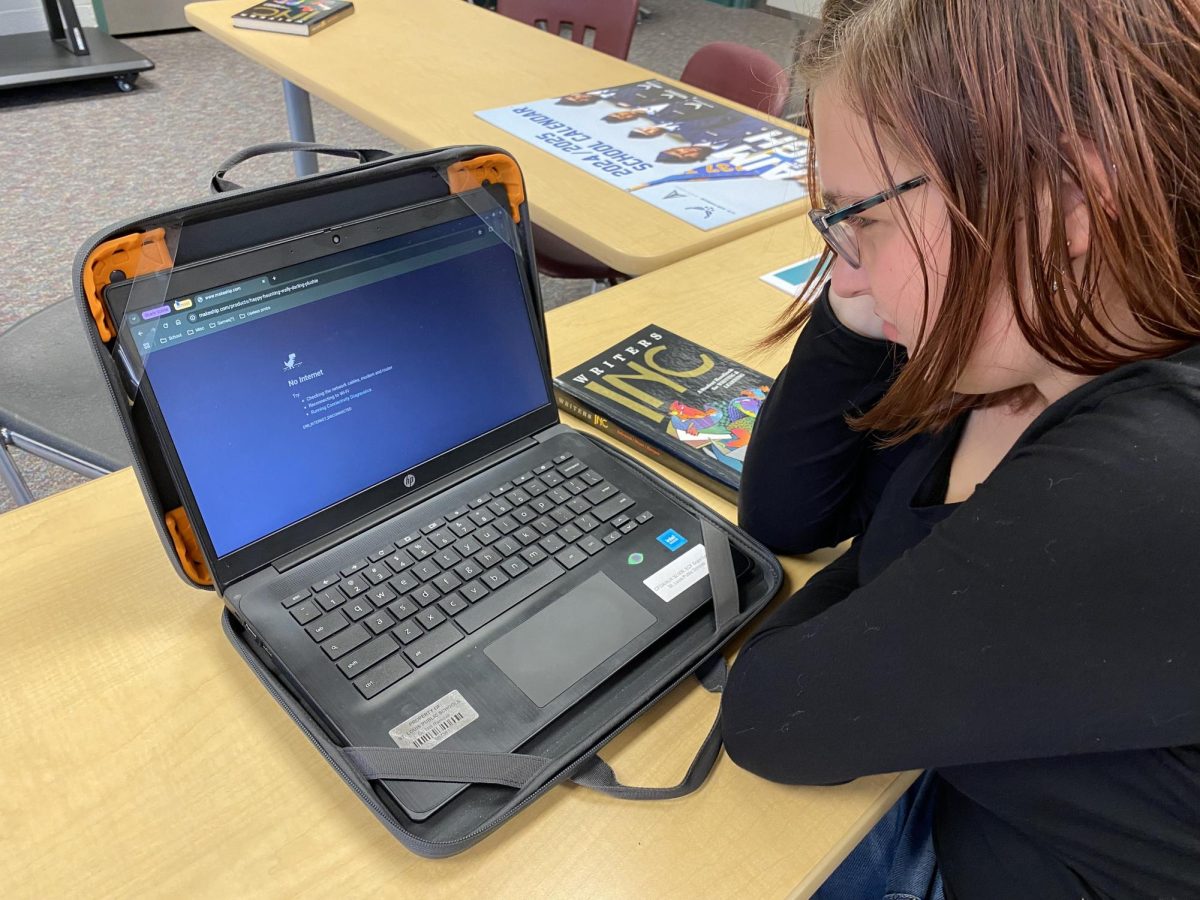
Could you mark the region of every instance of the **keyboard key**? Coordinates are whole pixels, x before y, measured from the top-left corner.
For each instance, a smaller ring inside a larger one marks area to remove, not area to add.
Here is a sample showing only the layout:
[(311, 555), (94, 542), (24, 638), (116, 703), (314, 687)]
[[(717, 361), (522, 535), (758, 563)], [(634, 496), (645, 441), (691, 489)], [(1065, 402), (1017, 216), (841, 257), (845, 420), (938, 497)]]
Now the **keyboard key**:
[(360, 646), (372, 637), (371, 633), (359, 622), (342, 630), (327, 640), (320, 644), (321, 648), (331, 660), (336, 660)]
[(403, 644), (408, 644), (420, 637), (425, 633), (414, 616), (406, 621), (401, 622), (393, 633)]
[(519, 527), (517, 522), (510, 516), (506, 515), (496, 519), (492, 524), (495, 529), (501, 533), (507, 535)]
[(553, 458), (553, 463), (557, 465), (565, 462), (574, 456), (569, 452), (565, 452)]
[(502, 537), (502, 533), (490, 525), (481, 528), (476, 531), (473, 537), (484, 544), (490, 544)]
[(437, 605), (446, 614), (452, 616), (457, 614), (470, 606), (468, 602), (456, 592), (442, 598)]
[(490, 492), (493, 497), (500, 497), (513, 489), (513, 484), (510, 482), (505, 482)]
[(356, 562), (340, 570), (341, 575), (346, 577), (350, 576), (364, 568), (368, 565), (368, 561), (364, 559)]
[(368, 589), (371, 585), (369, 581), (363, 576), (359, 575), (355, 575), (344, 579), (339, 586), (342, 591), (350, 598), (354, 598)]
[(411, 667), (401, 654), (394, 654), (356, 679), (352, 682), (365, 699), (370, 699), (397, 682), (406, 675), (413, 671)]
[(458, 592), (462, 596), (472, 602), (476, 602), (490, 593), (490, 590), (477, 580), (473, 580), (462, 585)]
[(643, 524), (653, 518), (653, 514), (649, 510), (645, 510), (637, 515), (635, 520), (640, 524)]
[(368, 595), (373, 604), (378, 607), (383, 607), (396, 598), (396, 594), (388, 585), (380, 585), (371, 590)]
[(548, 561), (534, 568), (520, 579), (472, 604), (472, 606), (455, 617), (455, 623), (469, 634), (474, 632), (549, 584), (564, 573), (564, 569), (552, 561)]
[(622, 534), (626, 534), (632, 531), (637, 527), (637, 523), (633, 521), (629, 521), (622, 525), (619, 529)]
[(345, 601), (345, 597), (335, 586), (326, 589), (317, 594), (315, 599), (322, 609), (326, 611), (334, 609)]
[(473, 510), (474, 510), (490, 501), (490, 495), (483, 495), (468, 502), (468, 506)]
[(487, 508), (497, 516), (501, 516), (509, 512), (513, 509), (513, 505), (502, 498), (497, 498), (488, 504)]
[(549, 489), (538, 479), (534, 479), (523, 485), (523, 489), (532, 497), (538, 497)]
[(455, 574), (451, 572), (444, 572), (429, 583), (434, 586), (444, 594), (453, 590), (462, 584), (462, 580)]
[(528, 471), (512, 479), (512, 483), (516, 486), (520, 486), (534, 477), (534, 472)]
[(387, 608), (387, 612), (398, 621), (400, 621), (416, 614), (421, 607), (409, 598), (401, 598)]
[(572, 495), (578, 495), (583, 493), (588, 490), (588, 485), (580, 479), (574, 479), (574, 478), (565, 482), (563, 485)]
[(549, 471), (539, 476), (544, 485), (551, 488), (563, 483), (566, 479), (555, 471)]
[(416, 589), (420, 584), (420, 580), (413, 572), (405, 572), (392, 578), (387, 584), (398, 594), (405, 594), (412, 590)]
[(442, 528), (430, 535), (428, 539), (434, 546), (440, 549), (449, 546), (460, 536), (456, 535), (450, 528)]
[(621, 514), (610, 520), (609, 525), (612, 528), (619, 528), (631, 520), (629, 516), (625, 514)]
[(376, 634), (380, 634), (386, 631), (395, 625), (395, 619), (386, 612), (377, 612), (365, 619), (365, 624)]
[(589, 470), (582, 473), (579, 477), (589, 485), (593, 486), (603, 482), (603, 477), (592, 470)]
[(422, 581), (428, 581), (440, 574), (442, 570), (436, 563), (431, 560), (423, 560), (413, 566), (411, 571)]
[(549, 534), (557, 529), (558, 525), (554, 520), (547, 516), (543, 516), (532, 523), (534, 528), (543, 535)]
[(539, 546), (547, 552), (552, 554), (566, 546), (566, 542), (556, 535), (548, 535), (539, 542)]
[(616, 487), (608, 482), (601, 482), (585, 492), (584, 496), (587, 501), (593, 504), (597, 504), (605, 500), (614, 495), (618, 492)]
[(409, 594), (409, 597), (423, 607), (427, 606), (437, 600), (440, 596), (440, 591), (428, 584), (420, 587)]
[(604, 501), (592, 509), (589, 513), (602, 522), (606, 522), (613, 517), (634, 505), (634, 501), (624, 494), (619, 494)]
[(462, 639), (464, 635), (451, 623), (447, 622), (406, 647), (404, 653), (415, 666), (421, 666)]
[(524, 506), (517, 509), (512, 513), (512, 517), (519, 523), (524, 524), (528, 524), (538, 517), (538, 512), (529, 506)]
[(421, 535), (419, 531), (414, 531), (395, 542), (395, 546), (399, 549), (403, 549), (419, 539)]
[(302, 590), (293, 594), (282, 601), (282, 605), (286, 608), (290, 608), (304, 600), (312, 596), (311, 592), (307, 589)]
[(577, 527), (585, 532), (589, 532), (600, 526), (600, 522), (590, 515), (586, 513), (577, 517), (573, 524)]
[(583, 535), (583, 531), (572, 524), (567, 524), (558, 530), (557, 534), (565, 541), (569, 543), (576, 541)]
[(446, 620), (445, 616), (435, 605), (421, 611), (415, 618), (417, 622), (427, 631), (432, 629)]
[(464, 537), (474, 530), (476, 526), (468, 518), (464, 517), (453, 522), (449, 525), (450, 530), (458, 537)]
[(622, 534), (618, 531), (612, 531), (604, 536), (603, 540), (606, 545), (610, 544), (621, 538)]
[(512, 507), (518, 507), (524, 504), (530, 499), (530, 495), (519, 488), (514, 488), (513, 490), (504, 495), (504, 500), (511, 504)]
[(553, 501), (546, 497), (538, 497), (529, 503), (529, 507), (539, 513), (544, 514), (551, 512), (555, 505)]
[(453, 545), (453, 549), (464, 557), (469, 557), (483, 549), (483, 544), (473, 537), (469, 537), (459, 541)]
[(407, 550), (414, 560), (421, 560), (428, 556), (432, 555), (438, 549), (425, 539), (420, 539), (414, 541), (406, 547)]
[(369, 554), (368, 559), (372, 562), (377, 562), (384, 559), (392, 553), (393, 550), (391, 546), (379, 549)]
[(412, 558), (404, 551), (396, 551), (387, 557), (385, 561), (392, 570), (397, 573), (401, 572), (413, 564)]
[(374, 613), (374, 608), (370, 602), (365, 598), (362, 599), (349, 601), (342, 609), (351, 619), (356, 621)]
[(442, 569), (450, 569), (462, 561), (462, 557), (456, 551), (450, 548), (441, 551), (432, 558)]
[(494, 590), (506, 584), (509, 580), (508, 576), (498, 567), (488, 570), (481, 578), (482, 583), (486, 585), (489, 589)]
[(525, 561), (518, 557), (514, 557), (505, 561), (500, 567), (512, 577), (516, 577), (529, 570), (529, 565)]
[(513, 535), (521, 544), (526, 546), (534, 543), (541, 538), (541, 534), (531, 527), (526, 526), (517, 530)]
[(467, 515), (469, 511), (469, 507), (464, 504), (453, 511), (446, 516), (446, 519), (451, 522)]
[(305, 629), (313, 640), (320, 642), (347, 627), (349, 623), (345, 616), (338, 612), (334, 612), (306, 626)]
[(493, 549), (506, 557), (511, 556), (519, 552), (523, 545), (514, 537), (506, 537), (492, 545)]
[(362, 572), (372, 584), (378, 584), (386, 580), (391, 577), (392, 573), (391, 569), (384, 563), (380, 562), (369, 566)]
[(503, 555), (492, 548), (486, 548), (474, 556), (474, 561), (484, 569), (490, 568), (502, 561)]
[(578, 516), (587, 512), (591, 506), (585, 499), (579, 496), (575, 496), (564, 506)]
[(338, 667), (348, 677), (353, 678), (398, 650), (400, 646), (392, 637), (385, 635), (375, 639), (364, 645), (338, 662)]
[(588, 467), (581, 461), (576, 459), (558, 467), (556, 471), (565, 477), (570, 478), (582, 473)]
[(590, 555), (595, 555), (604, 549), (605, 545), (601, 539), (591, 535), (588, 535), (578, 542), (578, 546), (585, 550)]
[(560, 506), (551, 512), (550, 517), (562, 525), (569, 523), (574, 519), (574, 513), (565, 506)]
[(313, 594), (318, 593), (337, 584), (340, 579), (337, 575), (331, 575), (313, 584), (311, 587)]
[(570, 546), (557, 553), (554, 558), (557, 562), (567, 569), (571, 569), (585, 561), (589, 555), (583, 550), (576, 546)]
[(534, 473), (539, 475), (550, 470), (553, 466), (553, 463), (548, 461), (539, 465), (532, 470)]
[(424, 534), (427, 535), (437, 530), (447, 524), (444, 518), (438, 518), (433, 521), (421, 527), (420, 531)]
[(534, 565), (548, 558), (548, 554), (541, 548), (537, 546), (530, 546), (521, 552), (520, 556), (527, 561), (530, 565)]
[(495, 519), (495, 515), (486, 509), (480, 508), (472, 511), (469, 515), (470, 520), (477, 526), (482, 526), (486, 525)]
[(454, 572), (465, 581), (476, 577), (482, 573), (483, 569), (479, 564), (472, 560), (466, 560), (454, 568)]

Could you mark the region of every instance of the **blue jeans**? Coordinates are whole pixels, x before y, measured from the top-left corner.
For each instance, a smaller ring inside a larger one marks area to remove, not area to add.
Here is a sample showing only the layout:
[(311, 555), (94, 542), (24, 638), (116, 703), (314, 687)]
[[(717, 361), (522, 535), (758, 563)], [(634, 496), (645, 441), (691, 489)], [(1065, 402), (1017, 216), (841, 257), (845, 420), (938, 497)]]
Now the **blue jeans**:
[(932, 774), (927, 772), (920, 777), (856, 847), (813, 896), (813, 900), (944, 900), (943, 887), (933, 848), (932, 816), (935, 782)]

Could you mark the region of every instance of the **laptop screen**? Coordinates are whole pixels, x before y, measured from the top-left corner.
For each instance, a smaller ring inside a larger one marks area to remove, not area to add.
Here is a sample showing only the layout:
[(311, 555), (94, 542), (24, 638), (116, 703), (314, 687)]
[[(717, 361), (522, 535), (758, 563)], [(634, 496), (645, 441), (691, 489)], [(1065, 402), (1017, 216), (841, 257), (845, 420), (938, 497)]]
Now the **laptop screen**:
[(169, 288), (167, 302), (141, 309), (132, 303), (122, 319), (128, 343), (135, 350), (217, 557), (224, 556), (551, 403), (517, 258), (510, 246), (513, 225), (501, 209), (479, 216), (456, 203), (451, 219), (182, 296)]

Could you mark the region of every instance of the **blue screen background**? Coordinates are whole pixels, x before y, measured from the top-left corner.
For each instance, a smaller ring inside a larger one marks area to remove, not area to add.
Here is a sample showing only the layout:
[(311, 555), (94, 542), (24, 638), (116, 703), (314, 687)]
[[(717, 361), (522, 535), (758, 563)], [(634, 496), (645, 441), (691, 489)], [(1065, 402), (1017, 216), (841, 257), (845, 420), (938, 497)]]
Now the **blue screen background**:
[[(224, 555), (550, 402), (511, 248), (499, 242), (492, 247), (284, 311), (150, 354), (145, 368), (218, 557)], [(326, 407), (319, 393), (391, 366), (390, 370), (346, 387), (344, 397), (369, 389), (367, 394)], [(291, 387), (287, 381), (320, 371), (324, 374)], [(287, 371), (283, 364), (294, 353), (297, 366)], [(318, 424), (317, 419), (348, 409)]]

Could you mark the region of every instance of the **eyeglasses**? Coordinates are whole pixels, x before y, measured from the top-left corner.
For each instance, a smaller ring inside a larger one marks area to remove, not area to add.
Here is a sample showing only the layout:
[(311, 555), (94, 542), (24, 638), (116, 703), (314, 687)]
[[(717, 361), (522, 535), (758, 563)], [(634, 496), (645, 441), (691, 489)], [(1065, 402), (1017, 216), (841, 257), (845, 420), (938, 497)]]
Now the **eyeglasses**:
[(926, 183), (929, 178), (924, 175), (920, 175), (862, 200), (833, 211), (813, 207), (809, 212), (810, 219), (831, 250), (856, 270), (861, 266), (857, 234), (847, 219)]

